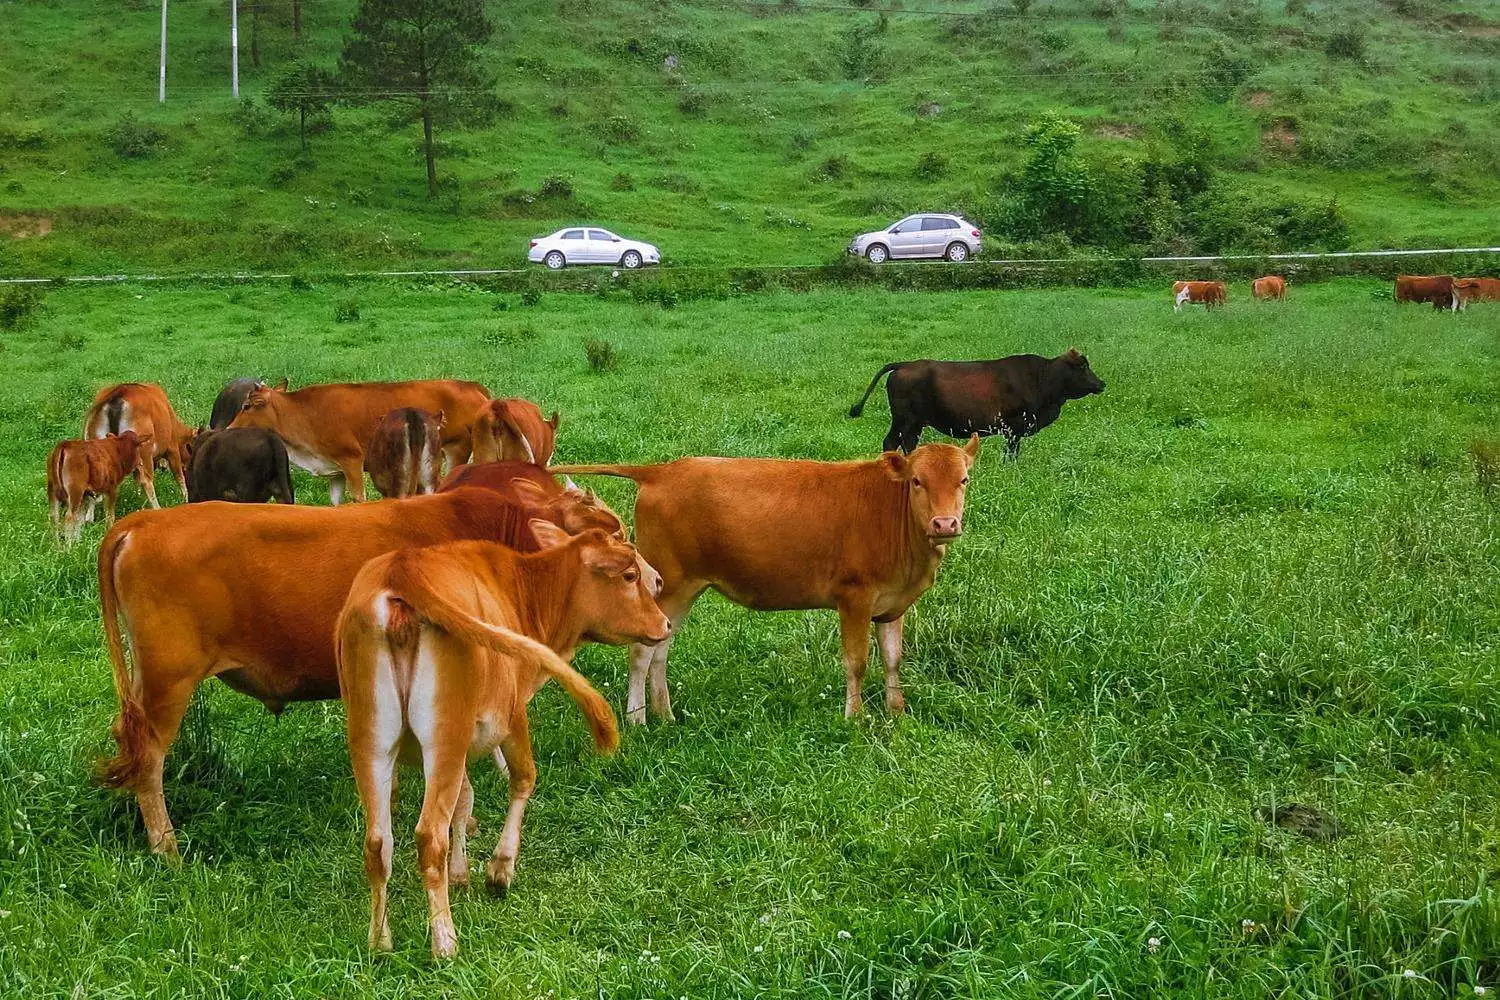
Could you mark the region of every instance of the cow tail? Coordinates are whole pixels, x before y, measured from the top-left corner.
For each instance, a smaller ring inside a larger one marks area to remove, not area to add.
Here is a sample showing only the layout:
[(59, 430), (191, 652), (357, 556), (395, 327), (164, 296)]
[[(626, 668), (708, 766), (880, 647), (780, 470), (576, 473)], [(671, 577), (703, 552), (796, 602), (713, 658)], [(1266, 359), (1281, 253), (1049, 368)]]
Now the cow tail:
[(851, 407), (848, 414), (850, 418), (858, 418), (862, 414), (865, 403), (880, 381), (886, 374), (894, 371), (902, 366), (904, 362), (890, 363), (878, 371), (870, 383), (864, 394), (858, 402)]
[(420, 412), (414, 408), (408, 408), (405, 414), (407, 458), (402, 467), (402, 476), (411, 475), (411, 481), (405, 484), (406, 493), (417, 494), (421, 492), (423, 483), (422, 458), (427, 446), (427, 429)]
[(284, 441), (277, 435), (273, 434), (273, 448), (277, 468), (276, 473), (277, 479), (278, 501), (290, 504), (295, 504), (295, 496), (290, 473), (290, 465), (289, 456)]
[(532, 443), (522, 428), (515, 420), (511, 411), (508, 408), (496, 414), (499, 420), (505, 427), (520, 443), (525, 453), (527, 463), (538, 465)]
[(581, 464), (573, 465), (550, 466), (547, 471), (555, 475), (582, 474), (603, 475), (630, 479), (640, 484), (650, 482), (661, 467), (654, 465), (596, 465)]
[(618, 748), (619, 738), (616, 718), (610, 705), (593, 686), (554, 651), (540, 642), (507, 628), (484, 622), (456, 605), (432, 586), (421, 569), (407, 559), (399, 558), (392, 563), (389, 587), (423, 618), (464, 641), (533, 662), (548, 674), (556, 678), (583, 712), (599, 752), (609, 753)]
[(119, 554), (129, 536), (129, 531), (116, 528), (106, 533), (98, 555), (98, 580), (102, 621), (107, 651), (112, 664), (114, 685), (121, 709), (111, 729), (119, 750), (116, 756), (99, 761), (96, 772), (99, 782), (114, 788), (133, 788), (137, 780), (145, 747), (152, 734), (141, 700), (138, 679), (130, 671), (119, 622), (120, 611), (115, 579)]
[(106, 401), (104, 411), (106, 419), (107, 433), (118, 435), (121, 431), (121, 427), (123, 420), (124, 403), (123, 394), (117, 392)]

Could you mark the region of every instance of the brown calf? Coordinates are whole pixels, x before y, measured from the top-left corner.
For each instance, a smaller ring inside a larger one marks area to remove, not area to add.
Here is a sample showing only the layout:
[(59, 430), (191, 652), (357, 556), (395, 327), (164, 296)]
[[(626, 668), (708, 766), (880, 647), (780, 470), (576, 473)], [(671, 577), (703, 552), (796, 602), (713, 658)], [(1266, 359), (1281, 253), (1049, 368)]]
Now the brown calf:
[(1266, 276), (1253, 280), (1252, 291), (1254, 299), (1264, 301), (1281, 301), (1285, 299), (1286, 293), (1286, 283), (1284, 278), (1280, 276)]
[(615, 717), (607, 701), (567, 661), (581, 642), (661, 642), (671, 626), (652, 596), (653, 582), (641, 570), (635, 548), (595, 530), (577, 538), (540, 519), (532, 524), (545, 549), (529, 556), (492, 543), (462, 542), (390, 553), (367, 562), (355, 579), (335, 630), (340, 684), (347, 707), (350, 752), (366, 818), (365, 865), (372, 892), (370, 948), (392, 948), (385, 906), (392, 858), (391, 785), (398, 757), (424, 767), (425, 796), (416, 831), (420, 866), (429, 901), (432, 952), (437, 958), (455, 955), (458, 945), (448, 900), (449, 882), (468, 884), (467, 823), (473, 800), (465, 766), (469, 757), (499, 752), (508, 766), (510, 799), (505, 826), (485, 874), (490, 889), (504, 895), (513, 880), (524, 812), (537, 780), (526, 708), (537, 689), (554, 676), (583, 711), (600, 751), (611, 752), (619, 745)]
[[(702, 590), (712, 587), (733, 602), (758, 610), (834, 609), (839, 613), (846, 681), (845, 716), (859, 713), (871, 621), (877, 623), (886, 666), (885, 705), (893, 714), (905, 711), (899, 672), (904, 614), (933, 583), (948, 543), (961, 535), (967, 475), (981, 447), (976, 433), (964, 448), (934, 443), (916, 448), (908, 457), (891, 451), (874, 460), (836, 463), (763, 459), (687, 458), (656, 466), (560, 466), (556, 471), (623, 476), (639, 483), (635, 522), (640, 553), (664, 577), (661, 605), (677, 628)], [(628, 717), (633, 724), (645, 722), (645, 684), (650, 673), (652, 711), (665, 718), (673, 717), (665, 673), (671, 640), (655, 648), (637, 647), (632, 653)]]
[(108, 434), (103, 440), (71, 440), (60, 442), (49, 456), (47, 488), (51, 521), (54, 529), (65, 543), (75, 543), (81, 535), (83, 522), (92, 520), (99, 496), (104, 498), (107, 525), (114, 525), (117, 492), (124, 479), (139, 467), (141, 449), (151, 443), (142, 441), (134, 431), (127, 430), (118, 435)]
[(479, 414), (473, 426), (473, 462), (489, 462), (506, 460), (530, 462), (544, 467), (549, 464), (555, 450), (556, 432), (560, 424), (560, 416), (555, 410), (550, 419), (544, 419), (538, 405), (521, 398), (506, 398), (491, 401)]
[(446, 417), (441, 410), (436, 414), (410, 407), (393, 410), (379, 420), (365, 448), (365, 465), (376, 488), (384, 498), (397, 498), (437, 491), (443, 459), (441, 436)]
[(1424, 276), (1398, 275), (1394, 283), (1394, 300), (1399, 304), (1408, 302), (1419, 303), (1430, 302), (1435, 310), (1447, 309), (1453, 312), (1461, 308), (1462, 303), (1454, 288), (1454, 279), (1450, 276)]
[(106, 387), (97, 393), (84, 420), (83, 437), (90, 440), (104, 439), (108, 434), (120, 434), (127, 430), (133, 430), (143, 443), (150, 443), (140, 451), (136, 474), (150, 507), (159, 507), (154, 481), (154, 470), (159, 464), (169, 468), (177, 480), (184, 502), (188, 497), (185, 470), (196, 431), (178, 418), (162, 388), (157, 384), (125, 383)]
[(1178, 281), (1173, 284), (1174, 312), (1179, 311), (1184, 304), (1202, 304), (1210, 310), (1217, 306), (1224, 306), (1227, 301), (1227, 285), (1220, 281)]
[[(162, 789), (163, 763), (195, 688), (214, 675), (278, 713), (289, 702), (338, 698), (338, 684), (332, 637), (337, 615), (361, 566), (371, 558), (401, 548), (480, 538), (528, 551), (538, 547), (529, 522), (542, 517), (568, 529), (619, 522), (614, 513), (572, 491), (524, 504), (480, 487), (347, 508), (207, 503), (132, 514), (107, 531), (99, 551), (98, 578), (103, 624), (121, 709), (113, 728), (119, 753), (100, 767), (105, 783), (136, 792), (152, 850), (175, 854), (176, 844)], [(128, 635), (135, 669), (127, 662), (124, 641)]]
[(276, 432), (286, 444), (291, 462), (316, 475), (329, 478), (331, 502), (339, 504), (346, 488), (355, 501), (364, 501), (365, 448), (369, 429), (394, 409), (409, 407), (445, 415), (441, 446), (451, 466), (466, 461), (471, 449), (470, 431), (473, 421), (490, 397), (478, 383), (447, 380), (425, 380), (404, 382), (342, 383), (309, 386), (296, 391), (286, 391), (284, 382), (278, 387), (253, 387), (231, 426), (259, 427)]

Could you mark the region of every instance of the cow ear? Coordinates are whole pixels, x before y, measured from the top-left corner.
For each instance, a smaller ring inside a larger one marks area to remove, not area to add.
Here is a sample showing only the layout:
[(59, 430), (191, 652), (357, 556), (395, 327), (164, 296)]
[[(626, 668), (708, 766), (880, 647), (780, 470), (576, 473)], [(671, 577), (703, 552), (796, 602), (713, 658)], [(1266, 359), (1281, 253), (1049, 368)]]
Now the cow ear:
[(289, 382), (289, 378), (283, 378), (277, 385), (272, 388), (272, 391), (283, 392), (288, 391)]
[(560, 411), (554, 411), (547, 422), (554, 432), (560, 427)]
[(564, 529), (549, 521), (539, 518), (533, 518), (527, 523), (542, 550), (553, 548), (566, 544), (572, 537)]
[(446, 426), (446, 416), (445, 411), (440, 409), (436, 416), (437, 426), (440, 428)]
[(974, 433), (966, 444), (962, 450), (968, 458), (970, 466), (978, 458), (980, 451), (981, 443), (980, 434)]
[(522, 502), (528, 503), (538, 506), (544, 506), (552, 500), (552, 496), (541, 486), (533, 480), (521, 477), (515, 477), (510, 480), (510, 485)]
[(906, 456), (898, 452), (887, 452), (881, 455), (879, 462), (890, 478), (897, 481), (904, 481), (910, 478), (912, 474), (910, 461)]
[(1076, 365), (1082, 362), (1082, 356), (1075, 347), (1070, 347), (1065, 354), (1066, 361)]

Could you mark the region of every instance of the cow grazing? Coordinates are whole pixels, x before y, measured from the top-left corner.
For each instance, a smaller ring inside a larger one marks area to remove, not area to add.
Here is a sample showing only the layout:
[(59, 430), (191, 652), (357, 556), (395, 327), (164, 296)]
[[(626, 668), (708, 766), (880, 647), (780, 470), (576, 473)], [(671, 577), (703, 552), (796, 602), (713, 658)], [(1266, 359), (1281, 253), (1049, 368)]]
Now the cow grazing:
[(473, 462), (522, 461), (544, 466), (549, 465), (555, 449), (556, 433), (561, 417), (555, 410), (550, 419), (544, 419), (539, 406), (521, 397), (492, 400), (476, 418), (473, 429)]
[(859, 418), (869, 397), (883, 376), (891, 372), (887, 387), (892, 423), (883, 443), (884, 451), (912, 451), (918, 444), (923, 428), (929, 425), (952, 437), (1004, 435), (1011, 458), (1019, 454), (1021, 438), (1034, 434), (1057, 420), (1065, 401), (1103, 392), (1105, 386), (1080, 353), (1073, 349), (1054, 359), (1028, 354), (987, 361), (915, 361), (890, 364), (878, 371), (860, 401), (849, 410), (850, 418)]
[(276, 432), (285, 442), (292, 462), (315, 475), (329, 478), (331, 502), (339, 504), (346, 488), (355, 501), (364, 501), (365, 450), (370, 431), (383, 416), (398, 408), (411, 407), (445, 415), (441, 446), (450, 465), (457, 465), (470, 455), (470, 426), (490, 396), (478, 383), (447, 380), (427, 380), (384, 383), (337, 383), (309, 386), (296, 391), (286, 391), (285, 384), (275, 387), (257, 387), (250, 392), (232, 426), (259, 427)]
[(266, 385), (261, 379), (242, 377), (232, 381), (225, 386), (216, 398), (211, 411), (209, 429), (216, 430), (226, 429), (241, 410), (246, 397), (256, 388)]
[[(338, 698), (339, 693), (332, 637), (336, 618), (358, 569), (371, 558), (400, 548), (479, 538), (531, 552), (539, 546), (529, 525), (533, 517), (573, 524), (619, 523), (613, 512), (577, 510), (589, 504), (574, 490), (526, 506), (487, 489), (469, 488), (438, 495), (343, 508), (209, 503), (132, 514), (107, 531), (99, 551), (98, 576), (103, 626), (121, 708), (113, 727), (119, 754), (100, 765), (104, 783), (136, 792), (152, 849), (175, 854), (176, 845), (162, 790), (163, 762), (196, 686), (213, 675), (279, 713), (289, 702)], [(133, 668), (124, 651), (129, 638)]]
[(1178, 281), (1173, 284), (1174, 312), (1179, 311), (1184, 304), (1202, 304), (1209, 310), (1227, 304), (1227, 285), (1221, 281)]
[(1252, 286), (1253, 298), (1259, 301), (1283, 301), (1286, 296), (1286, 283), (1284, 278), (1280, 276), (1265, 276), (1254, 280)]
[(1500, 279), (1485, 277), (1465, 277), (1454, 279), (1454, 290), (1459, 301), (1459, 308), (1466, 306), (1469, 302), (1482, 301), (1500, 301)]
[[(904, 712), (899, 670), (904, 614), (932, 584), (948, 544), (961, 535), (968, 473), (979, 452), (981, 439), (975, 433), (964, 448), (946, 444), (925, 444), (907, 456), (891, 451), (874, 460), (837, 463), (765, 459), (685, 458), (659, 466), (562, 466), (557, 471), (622, 476), (639, 484), (635, 523), (640, 553), (664, 578), (660, 604), (677, 630), (699, 593), (711, 587), (735, 603), (758, 610), (834, 609), (839, 613), (846, 681), (845, 716), (861, 712), (861, 687), (867, 661), (870, 622), (876, 622), (886, 667), (885, 701), (888, 712)], [(652, 710), (661, 717), (673, 717), (665, 673), (671, 639), (657, 647), (637, 646), (632, 652), (628, 708), (630, 722), (645, 722), (645, 684), (649, 672)]]
[(369, 561), (355, 578), (336, 629), (339, 680), (347, 708), (350, 753), (366, 819), (365, 866), (372, 893), (369, 947), (387, 950), (393, 945), (385, 910), (392, 855), (391, 788), (398, 756), (423, 767), (426, 791), (416, 833), (419, 863), (429, 900), (432, 953), (450, 958), (458, 949), (449, 903), (449, 883), (468, 884), (467, 825), (473, 795), (465, 774), (469, 757), (499, 752), (508, 768), (510, 802), (504, 829), (486, 871), (490, 889), (505, 895), (513, 880), (525, 808), (535, 786), (536, 771), (526, 709), (533, 695), (548, 678), (556, 678), (584, 713), (599, 751), (612, 752), (618, 745), (617, 721), (606, 699), (567, 662), (581, 642), (661, 642), (671, 625), (652, 597), (660, 579), (643, 571), (634, 547), (596, 531), (574, 538), (545, 520), (532, 526), (544, 550), (525, 556), (498, 544), (470, 541), (390, 553)]
[(47, 468), (47, 488), (51, 521), (60, 538), (69, 545), (81, 537), (83, 522), (92, 520), (95, 506), (101, 496), (104, 500), (107, 525), (114, 525), (117, 492), (124, 479), (139, 467), (141, 450), (149, 447), (149, 442), (143, 442), (134, 431), (127, 430), (117, 435), (109, 434), (101, 440), (71, 440), (60, 442), (49, 456)]
[(146, 446), (140, 451), (137, 478), (151, 507), (159, 507), (154, 480), (154, 470), (160, 464), (172, 470), (185, 500), (187, 496), (185, 465), (190, 442), (197, 431), (180, 421), (161, 386), (153, 384), (124, 383), (103, 388), (97, 393), (84, 421), (83, 438), (95, 440), (132, 429)]
[(1462, 307), (1462, 303), (1454, 287), (1454, 280), (1452, 276), (1422, 276), (1398, 275), (1394, 283), (1394, 299), (1397, 304), (1409, 302), (1418, 303), (1431, 303), (1434, 309), (1455, 311)]
[(435, 492), (439, 483), (443, 456), (441, 440), (446, 415), (441, 411), (435, 414), (419, 409), (407, 407), (391, 411), (379, 420), (365, 447), (365, 465), (377, 490), (386, 498), (396, 498)]
[(277, 434), (257, 428), (238, 427), (200, 431), (192, 448), (187, 470), (188, 497), (191, 502), (218, 500), (245, 503), (264, 503), (273, 498), (283, 504), (295, 503), (287, 449)]

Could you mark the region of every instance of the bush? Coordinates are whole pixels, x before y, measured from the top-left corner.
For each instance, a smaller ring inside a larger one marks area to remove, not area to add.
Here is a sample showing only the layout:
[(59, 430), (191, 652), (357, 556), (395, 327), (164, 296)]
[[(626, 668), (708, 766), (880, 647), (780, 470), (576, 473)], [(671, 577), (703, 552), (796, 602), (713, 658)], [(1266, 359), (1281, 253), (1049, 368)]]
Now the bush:
[(574, 196), (574, 190), (570, 180), (562, 175), (552, 175), (543, 179), (538, 189), (538, 193), (541, 198), (557, 200), (571, 200)]
[(1330, 57), (1348, 59), (1354, 61), (1362, 61), (1365, 56), (1365, 40), (1362, 31), (1356, 28), (1350, 28), (1334, 32), (1329, 37), (1325, 46), (1325, 52)]
[(916, 175), (919, 179), (930, 181), (939, 179), (947, 174), (949, 167), (949, 159), (946, 155), (932, 151), (922, 154), (916, 165)]
[(7, 285), (0, 289), (0, 329), (11, 331), (23, 329), (31, 325), (42, 306), (44, 291), (36, 285)]
[(829, 180), (840, 180), (849, 172), (850, 164), (847, 155), (837, 154), (828, 158), (818, 167), (816, 174), (820, 179)]
[(624, 172), (620, 172), (615, 174), (611, 181), (610, 188), (615, 191), (630, 191), (634, 190), (634, 184), (633, 179), (630, 174)]
[(245, 138), (258, 138), (266, 134), (270, 128), (270, 114), (252, 98), (247, 98), (237, 102), (230, 116), (231, 122)]
[(706, 113), (710, 104), (710, 100), (707, 94), (695, 88), (687, 88), (681, 95), (678, 102), (679, 111), (686, 115), (693, 117), (700, 117)]
[(874, 75), (883, 57), (882, 47), (875, 40), (882, 30), (880, 21), (873, 24), (852, 24), (841, 33), (839, 51), (840, 64), (846, 77), (852, 80), (864, 80)]
[(627, 115), (614, 115), (598, 125), (597, 129), (599, 135), (607, 142), (618, 144), (624, 144), (634, 141), (638, 136), (637, 126)]
[(535, 285), (530, 285), (521, 292), (520, 299), (522, 306), (533, 307), (539, 305), (542, 300), (542, 293), (539, 287)]
[(589, 339), (584, 343), (584, 348), (589, 367), (596, 372), (605, 372), (613, 370), (618, 362), (618, 356), (615, 348), (610, 342), (600, 339)]
[(358, 321), (360, 317), (360, 309), (357, 301), (353, 299), (345, 299), (336, 304), (333, 316), (335, 323), (348, 323)]
[(154, 125), (140, 121), (132, 112), (127, 111), (108, 131), (107, 138), (117, 156), (128, 159), (146, 157), (155, 152), (165, 141), (165, 133)]

